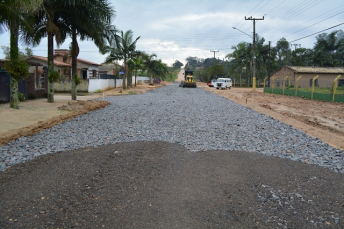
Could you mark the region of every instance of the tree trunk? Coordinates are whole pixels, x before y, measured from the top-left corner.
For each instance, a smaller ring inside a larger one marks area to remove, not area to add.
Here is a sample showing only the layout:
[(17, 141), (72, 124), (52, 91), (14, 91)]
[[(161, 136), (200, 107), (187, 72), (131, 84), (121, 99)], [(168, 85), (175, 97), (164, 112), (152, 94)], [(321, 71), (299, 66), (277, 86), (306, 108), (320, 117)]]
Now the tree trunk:
[(126, 89), (126, 83), (127, 69), (127, 62), (128, 61), (124, 60), (124, 73), (122, 81), (122, 88), (125, 89)]
[(50, 103), (54, 103), (54, 89), (53, 80), (51, 79), (51, 75), (54, 70), (53, 53), (53, 33), (49, 32), (48, 33), (48, 96), (47, 101)]
[[(10, 61), (13, 62), (17, 62), (19, 58), (18, 38), (19, 25), (17, 21), (15, 20), (11, 22), (10, 29)], [(10, 87), (11, 91), (10, 96), (10, 107), (15, 109), (19, 109), (18, 92), (18, 80), (10, 76), (10, 82), (11, 80)]]
[(148, 74), (150, 79), (150, 84), (152, 84), (152, 79), (150, 70), (148, 70)]
[(79, 53), (79, 49), (77, 41), (77, 36), (76, 31), (77, 30), (73, 29), (72, 34), (72, 81), (71, 79), (72, 85), (71, 92), (72, 100), (76, 100), (77, 98), (77, 91), (76, 80), (75, 82), (77, 75), (77, 57)]
[(135, 88), (137, 85), (137, 70), (135, 70)]

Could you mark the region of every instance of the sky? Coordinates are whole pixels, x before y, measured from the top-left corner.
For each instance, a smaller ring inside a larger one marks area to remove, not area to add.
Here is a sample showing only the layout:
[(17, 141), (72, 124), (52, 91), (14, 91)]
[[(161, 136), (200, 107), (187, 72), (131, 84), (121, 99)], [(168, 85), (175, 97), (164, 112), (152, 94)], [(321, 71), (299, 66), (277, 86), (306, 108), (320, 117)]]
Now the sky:
[[(132, 30), (135, 38), (140, 36), (136, 48), (149, 54), (156, 54), (157, 58), (170, 65), (177, 60), (185, 64), (188, 56), (203, 58), (213, 58), (215, 53), (210, 50), (218, 50), (214, 57), (222, 59), (228, 54), (233, 52), (232, 47), (242, 42), (253, 43), (253, 21), (244, 19), (250, 17), (265, 20), (257, 20), (255, 28), (258, 35), (264, 38), (267, 45), (270, 40), (273, 47), (283, 37), (292, 44), (292, 48), (298, 47), (313, 48), (318, 33), (329, 33), (335, 30), (344, 29), (344, 1), (339, 0), (216, 0), (108, 0), (115, 11), (115, 17), (112, 24), (122, 31)], [(90, 41), (79, 41), (80, 50), (79, 57), (100, 64), (104, 62), (106, 55), (100, 54), (98, 48)], [(47, 41), (45, 37), (37, 47), (31, 47), (34, 55), (47, 56)], [(9, 46), (9, 31), (0, 34), (0, 46)], [(68, 39), (58, 48), (68, 49), (72, 40)], [(27, 45), (20, 44), (20, 49), (24, 50)], [(0, 59), (4, 58), (2, 50), (0, 50)]]

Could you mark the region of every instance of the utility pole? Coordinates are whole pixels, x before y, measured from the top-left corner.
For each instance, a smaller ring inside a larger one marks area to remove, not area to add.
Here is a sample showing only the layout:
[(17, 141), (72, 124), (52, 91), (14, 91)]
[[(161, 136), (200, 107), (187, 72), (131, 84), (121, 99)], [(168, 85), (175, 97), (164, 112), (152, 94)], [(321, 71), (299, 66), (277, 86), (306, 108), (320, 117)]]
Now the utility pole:
[(253, 83), (252, 81), (253, 90), (255, 90), (256, 76), (256, 58), (255, 41), (256, 34), (255, 31), (255, 24), (256, 20), (264, 20), (264, 15), (263, 18), (252, 18), (252, 16), (251, 16), (248, 18), (247, 19), (245, 15), (245, 20), (252, 20), (253, 22)]
[(297, 46), (301, 47), (301, 44), (291, 44), (291, 46), (294, 45), (294, 51), (295, 51)]
[(214, 53), (214, 60), (213, 65), (215, 65), (215, 52), (219, 52), (219, 50), (211, 50), (209, 51)]
[(270, 71), (271, 57), (271, 41), (269, 41), (269, 52), (268, 67), (268, 87), (270, 87), (270, 79), (271, 75), (270, 77)]

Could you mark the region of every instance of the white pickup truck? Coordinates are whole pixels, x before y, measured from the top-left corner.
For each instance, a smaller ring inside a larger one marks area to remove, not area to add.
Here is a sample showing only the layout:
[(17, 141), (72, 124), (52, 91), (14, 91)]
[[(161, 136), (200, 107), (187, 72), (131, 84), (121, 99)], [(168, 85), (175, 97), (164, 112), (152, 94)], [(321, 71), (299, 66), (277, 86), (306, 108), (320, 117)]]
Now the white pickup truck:
[(215, 84), (216, 89), (225, 89), (229, 88), (229, 90), (232, 86), (232, 82), (231, 78), (218, 78), (216, 82), (216, 86)]

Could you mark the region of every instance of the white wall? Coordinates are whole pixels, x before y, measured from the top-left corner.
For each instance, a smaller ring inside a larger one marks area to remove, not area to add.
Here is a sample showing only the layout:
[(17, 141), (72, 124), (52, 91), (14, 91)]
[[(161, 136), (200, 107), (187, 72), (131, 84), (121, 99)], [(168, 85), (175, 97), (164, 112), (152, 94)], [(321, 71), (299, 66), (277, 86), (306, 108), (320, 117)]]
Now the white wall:
[[(94, 92), (98, 90), (105, 90), (110, 88), (114, 88), (115, 86), (115, 80), (113, 79), (89, 79), (89, 83), (88, 92)], [(116, 82), (116, 88), (121, 87), (122, 85), (122, 79), (117, 79)]]

